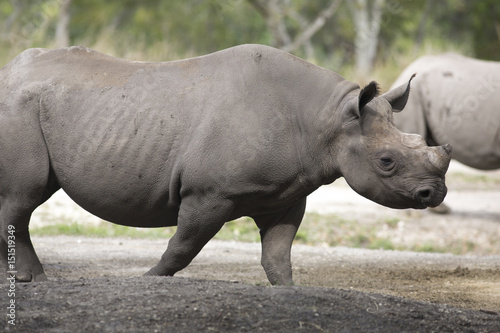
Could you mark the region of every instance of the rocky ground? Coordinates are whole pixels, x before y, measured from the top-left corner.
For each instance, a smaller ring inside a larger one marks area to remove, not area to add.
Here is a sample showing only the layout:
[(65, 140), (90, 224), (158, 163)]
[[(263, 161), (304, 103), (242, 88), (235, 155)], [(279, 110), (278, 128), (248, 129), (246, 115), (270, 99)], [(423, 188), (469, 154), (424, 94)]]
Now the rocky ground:
[[(480, 173), (455, 165), (450, 171), (450, 191), (446, 201), (453, 211), (447, 215), (437, 215), (427, 212), (389, 210), (362, 199), (341, 183), (323, 188), (311, 195), (307, 210), (326, 214), (331, 212), (360, 221), (389, 217), (399, 219), (397, 227), (386, 231), (397, 242), (415, 242), (424, 238), (438, 242), (455, 238), (474, 242), (474, 247), (465, 255), (358, 249), (342, 247), (313, 247), (299, 244), (292, 247), (295, 287), (270, 287), (260, 264), (260, 244), (212, 240), (190, 266), (173, 278), (142, 277), (143, 273), (156, 263), (166, 247), (168, 240), (55, 236), (33, 237), (33, 242), (51, 280), (44, 283), (14, 284), (15, 297), (7, 296), (11, 287), (7, 279), (1, 279), (3, 316), (0, 325), (6, 332), (66, 332), (71, 331), (94, 332), (150, 332), (237, 331), (375, 332), (500, 332), (500, 255), (495, 242), (500, 234), (500, 187), (496, 181), (500, 173)], [(60, 196), (35, 213), (34, 224), (47, 222), (47, 215), (73, 214), (74, 209)], [(8, 324), (8, 301), (15, 299), (15, 326)], [(82, 220), (92, 218), (79, 211)]]

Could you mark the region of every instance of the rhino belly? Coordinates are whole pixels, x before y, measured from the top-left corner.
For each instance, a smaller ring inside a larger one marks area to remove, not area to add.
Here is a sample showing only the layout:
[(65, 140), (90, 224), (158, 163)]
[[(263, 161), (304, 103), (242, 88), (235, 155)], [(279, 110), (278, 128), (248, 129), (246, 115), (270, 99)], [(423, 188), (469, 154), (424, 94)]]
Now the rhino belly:
[(162, 117), (148, 108), (135, 109), (128, 103), (110, 98), (97, 99), (89, 95), (81, 96), (71, 103), (46, 100), (40, 112), (40, 119), (43, 133), (49, 153), (50, 162), (60, 185), (75, 202), (91, 213), (111, 222), (131, 226), (154, 227), (172, 225), (176, 224), (177, 205), (170, 200), (170, 190), (172, 186), (172, 171), (175, 159), (173, 146), (175, 125), (175, 117)]

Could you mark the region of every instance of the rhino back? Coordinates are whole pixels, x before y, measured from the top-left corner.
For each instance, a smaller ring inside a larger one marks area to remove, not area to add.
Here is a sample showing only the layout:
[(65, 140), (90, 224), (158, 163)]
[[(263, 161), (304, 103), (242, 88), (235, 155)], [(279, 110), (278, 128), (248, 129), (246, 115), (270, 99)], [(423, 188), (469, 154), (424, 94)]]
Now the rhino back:
[(158, 71), (156, 64), (130, 62), (106, 56), (84, 48), (71, 48), (44, 52), (31, 65), (32, 73), (28, 80), (32, 86), (38, 81), (44, 83), (37, 86), (40, 101), (39, 116), (52, 167), (62, 188), (81, 206), (104, 219), (124, 224), (133, 224), (140, 220), (154, 227), (165, 222), (164, 215), (175, 214), (171, 207), (175, 207), (169, 195), (170, 188), (176, 185), (171, 179), (175, 161), (176, 142), (182, 127), (182, 117), (168, 101), (168, 94), (159, 92), (163, 83), (167, 88), (176, 80), (175, 68), (170, 75), (155, 75)]
[[(309, 64), (271, 48), (250, 45), (234, 48), (201, 57), (165, 63), (148, 63), (127, 61), (107, 56), (84, 48), (73, 48), (40, 52), (32, 58), (24, 78), (39, 96), (39, 116), (52, 167), (62, 188), (79, 204), (94, 214), (113, 222), (134, 225), (138, 219), (147, 219), (149, 226), (165, 225), (165, 216), (174, 215), (182, 196), (194, 191), (217, 190), (222, 197), (244, 196), (246, 192), (256, 196), (275, 191), (281, 186), (293, 182), (298, 172), (297, 145), (294, 138), (297, 103), (293, 105), (284, 98), (285, 94), (297, 94), (297, 89), (290, 91), (290, 87), (297, 87), (297, 77), (322, 82), (320, 77), (302, 74), (310, 71)], [(328, 82), (332, 82), (331, 73), (315, 67)], [(332, 90), (333, 86), (320, 89)], [(333, 82), (340, 79), (335, 76)]]

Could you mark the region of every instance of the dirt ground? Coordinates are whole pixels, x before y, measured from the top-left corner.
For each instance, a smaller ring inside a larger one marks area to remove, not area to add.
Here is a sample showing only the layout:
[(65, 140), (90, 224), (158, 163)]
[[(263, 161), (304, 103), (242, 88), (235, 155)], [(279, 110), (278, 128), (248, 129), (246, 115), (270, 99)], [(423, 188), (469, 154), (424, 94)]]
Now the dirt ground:
[[(188, 332), (199, 331), (244, 332), (248, 331), (361, 332), (500, 332), (500, 254), (495, 249), (495, 237), (500, 235), (500, 189), (496, 182), (477, 183), (483, 174), (459, 167), (451, 170), (450, 192), (446, 200), (453, 212), (448, 215), (437, 215), (426, 212), (388, 210), (361, 198), (341, 184), (324, 188), (311, 196), (307, 210), (323, 213), (334, 211), (342, 216), (366, 220), (397, 216), (400, 221), (392, 236), (403, 242), (411, 242), (423, 238), (434, 240), (471, 237), (478, 245), (467, 256), (442, 253), (424, 253), (294, 245), (292, 252), (295, 287), (270, 287), (260, 264), (260, 244), (212, 240), (187, 268), (172, 278), (142, 277), (143, 273), (155, 264), (165, 249), (169, 240), (54, 236), (33, 237), (33, 243), (49, 277), (49, 282), (23, 284), (15, 283), (16, 326), (7, 324), (5, 314), (0, 325), (7, 332)], [(49, 203), (49, 208), (41, 209), (33, 223), (40, 223), (48, 212), (69, 211), (62, 203)], [(11, 297), (5, 297), (11, 287), (7, 279), (2, 279), (2, 308), (6, 309)], [(494, 180), (500, 172), (485, 174)], [(471, 182), (463, 173), (476, 180)]]

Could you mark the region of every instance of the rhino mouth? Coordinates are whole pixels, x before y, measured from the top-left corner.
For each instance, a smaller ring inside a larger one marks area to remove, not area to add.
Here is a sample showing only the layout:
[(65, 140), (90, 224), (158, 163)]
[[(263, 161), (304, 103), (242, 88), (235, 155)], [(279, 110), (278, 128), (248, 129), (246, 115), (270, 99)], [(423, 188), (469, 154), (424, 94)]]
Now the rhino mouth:
[(428, 185), (422, 185), (411, 191), (407, 192), (400, 189), (393, 192), (395, 195), (391, 202), (388, 206), (392, 208), (401, 209), (411, 208), (416, 209), (425, 209), (431, 207), (431, 208), (439, 206), (445, 198), (447, 191), (446, 186), (442, 185), (437, 187)]

